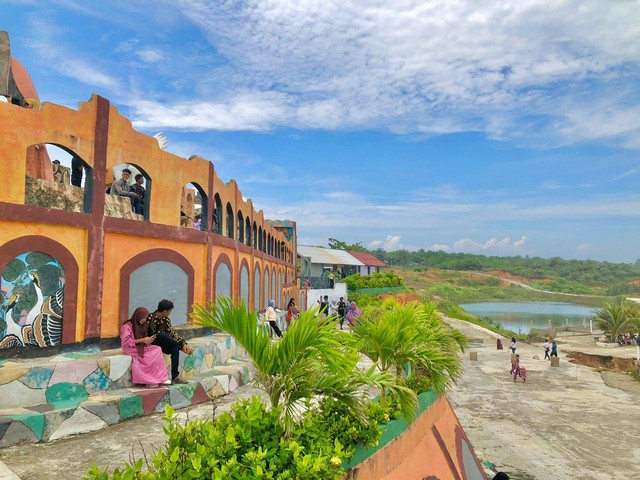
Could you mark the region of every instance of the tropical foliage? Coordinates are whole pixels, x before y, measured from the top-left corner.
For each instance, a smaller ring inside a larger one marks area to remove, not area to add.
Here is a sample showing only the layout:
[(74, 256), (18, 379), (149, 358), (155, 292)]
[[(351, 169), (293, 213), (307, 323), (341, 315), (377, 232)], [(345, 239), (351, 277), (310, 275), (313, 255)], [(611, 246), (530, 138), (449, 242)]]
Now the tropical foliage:
[(368, 288), (398, 287), (403, 285), (403, 281), (401, 277), (390, 271), (385, 273), (378, 272), (368, 275), (362, 275), (356, 274), (346, 277), (340, 281), (347, 284), (348, 289), (353, 290)]
[[(272, 341), (263, 329), (257, 327), (256, 313), (248, 311), (242, 303), (235, 305), (229, 298), (218, 298), (216, 305), (194, 306), (193, 317), (199, 324), (218, 328), (234, 336), (251, 357), (257, 371), (256, 384), (265, 390), (271, 401), (270, 409), (259, 397), (238, 401), (232, 407), (232, 411), (216, 418), (179, 424), (171, 406), (166, 406), (165, 431), (168, 437), (166, 445), (148, 458), (136, 460), (111, 474), (94, 466), (86, 475), (89, 480), (162, 479), (183, 478), (229, 480), (254, 479), (293, 480), (337, 480), (345, 474), (343, 465), (355, 455), (357, 445), (375, 447), (379, 443), (383, 425), (402, 413), (409, 422), (415, 416), (418, 394), (432, 387), (441, 392), (448, 383), (460, 375), (460, 363), (452, 360), (465, 345), (464, 339), (441, 322), (432, 306), (413, 305), (403, 306), (388, 299), (371, 307), (365, 324), (378, 336), (372, 341), (364, 341), (366, 327), (358, 328), (352, 336), (335, 329), (335, 318), (321, 318), (315, 310), (303, 312), (278, 341)], [(404, 363), (417, 367), (424, 374), (398, 379)], [(365, 372), (358, 367), (360, 354), (358, 347), (376, 363)], [(383, 392), (383, 402), (368, 402), (366, 390), (372, 387)], [(383, 334), (399, 335), (398, 341), (389, 343)], [(386, 331), (393, 323), (404, 326)]]
[(638, 308), (634, 305), (627, 303), (607, 303), (604, 307), (597, 312), (595, 319), (598, 327), (611, 337), (614, 341), (619, 335), (629, 333), (635, 333), (640, 330), (640, 318)]
[[(460, 378), (462, 371), (459, 355), (467, 347), (467, 340), (460, 332), (445, 325), (438, 316), (434, 305), (417, 303), (400, 304), (390, 298), (377, 307), (368, 307), (363, 311), (362, 322), (352, 331), (358, 351), (370, 358), (382, 372), (394, 372), (399, 379), (403, 376), (406, 365), (428, 377), (437, 394), (443, 393), (450, 382)], [(386, 392), (381, 390), (381, 400), (385, 402)]]
[(283, 406), (283, 416), (287, 424), (291, 424), (315, 397), (332, 398), (363, 415), (366, 402), (365, 387), (370, 386), (393, 391), (408, 419), (412, 418), (417, 402), (415, 394), (409, 389), (396, 383), (392, 375), (385, 372), (379, 372), (372, 368), (364, 372), (357, 367), (359, 355), (347, 337), (335, 328), (335, 317), (324, 318), (315, 310), (303, 311), (278, 342), (272, 342), (265, 330), (256, 328), (256, 314), (247, 310), (243, 302), (236, 305), (228, 298), (218, 298), (217, 302), (203, 306), (195, 305), (192, 315), (197, 324), (217, 328), (231, 335), (245, 348), (257, 371), (255, 383), (266, 391), (273, 407)]

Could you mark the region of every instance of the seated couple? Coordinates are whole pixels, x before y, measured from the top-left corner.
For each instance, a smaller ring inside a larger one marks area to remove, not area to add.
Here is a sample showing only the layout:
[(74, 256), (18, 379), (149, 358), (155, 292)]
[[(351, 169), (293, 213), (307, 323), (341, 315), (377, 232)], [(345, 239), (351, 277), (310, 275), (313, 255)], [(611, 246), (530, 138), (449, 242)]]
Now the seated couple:
[(133, 185), (129, 185), (129, 180), (132, 173), (128, 168), (122, 169), (122, 178), (114, 181), (109, 190), (109, 194), (126, 197), (130, 199), (132, 211), (137, 214), (144, 215), (144, 205), (146, 190), (143, 186), (144, 178), (142, 174), (137, 174), (135, 177), (135, 182)]
[[(120, 335), (123, 352), (128, 355), (132, 356), (132, 380), (134, 384), (154, 385), (163, 384), (184, 384), (189, 382), (179, 376), (179, 354), (181, 350), (187, 355), (193, 354), (193, 349), (175, 331), (172, 327), (169, 316), (174, 307), (173, 303), (169, 300), (161, 300), (156, 311), (151, 314), (145, 307), (140, 307), (135, 310), (132, 317), (123, 323)], [(168, 379), (167, 369), (165, 365), (163, 353), (171, 356), (171, 380)]]

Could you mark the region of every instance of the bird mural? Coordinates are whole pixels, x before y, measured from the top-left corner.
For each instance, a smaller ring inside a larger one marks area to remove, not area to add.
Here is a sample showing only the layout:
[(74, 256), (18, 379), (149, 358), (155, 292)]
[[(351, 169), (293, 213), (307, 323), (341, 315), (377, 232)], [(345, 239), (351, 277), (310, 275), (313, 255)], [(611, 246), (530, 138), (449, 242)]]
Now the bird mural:
[[(0, 349), (25, 346), (49, 347), (62, 344), (62, 330), (64, 306), (64, 280), (63, 276), (51, 277), (51, 261), (37, 269), (28, 269), (24, 270), (14, 278), (9, 286), (15, 292), (11, 297), (5, 309), (4, 318), (6, 325), (4, 337), (0, 337)], [(57, 289), (52, 292), (51, 285), (52, 281), (57, 281)], [(16, 314), (21, 309), (22, 315)], [(44, 279), (41, 274), (45, 274)]]
[(4, 314), (4, 318), (6, 325), (6, 330), (5, 335), (0, 342), (0, 348), (9, 348), (19, 346), (24, 346), (23, 334), (22, 333), (22, 328), (13, 317), (14, 308), (20, 297), (20, 294), (14, 294), (10, 299)]

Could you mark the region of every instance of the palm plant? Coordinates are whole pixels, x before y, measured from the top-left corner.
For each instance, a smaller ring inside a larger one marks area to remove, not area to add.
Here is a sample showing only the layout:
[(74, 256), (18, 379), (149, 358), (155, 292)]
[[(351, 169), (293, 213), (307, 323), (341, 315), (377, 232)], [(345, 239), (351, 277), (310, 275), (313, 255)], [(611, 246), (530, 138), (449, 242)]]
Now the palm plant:
[(302, 312), (296, 321), (292, 323), (278, 342), (272, 342), (268, 334), (262, 329), (257, 328), (256, 312), (247, 310), (242, 300), (237, 306), (228, 297), (219, 297), (215, 304), (211, 302), (204, 306), (194, 304), (192, 317), (199, 325), (217, 328), (233, 336), (239, 344), (243, 346), (252, 360), (257, 372), (255, 383), (267, 393), (273, 407), (282, 406), (285, 419), (288, 425), (314, 397), (332, 397), (358, 413), (364, 413), (365, 395), (362, 386), (373, 385), (379, 388), (390, 388), (401, 397), (403, 410), (409, 419), (415, 410), (416, 402), (408, 389), (396, 385), (391, 376), (371, 369), (364, 373), (356, 367), (360, 356), (351, 344), (344, 341), (345, 336), (335, 329), (335, 322), (328, 318), (322, 318), (316, 309)]
[[(420, 370), (429, 377), (436, 392), (441, 395), (452, 380), (458, 379), (462, 373), (461, 364), (458, 352), (466, 347), (466, 339), (458, 332), (445, 326), (431, 308), (415, 303), (402, 305), (395, 302), (387, 302), (370, 313), (367, 309), (363, 314), (363, 322), (353, 330), (358, 350), (372, 360), (383, 373), (394, 370), (397, 377), (403, 376), (404, 366), (408, 364), (414, 369)], [(381, 399), (385, 402), (385, 391), (381, 390)]]
[(623, 303), (606, 303), (603, 309), (598, 310), (595, 317), (596, 323), (600, 329), (610, 336), (613, 341), (621, 334), (634, 332), (639, 326), (637, 310)]

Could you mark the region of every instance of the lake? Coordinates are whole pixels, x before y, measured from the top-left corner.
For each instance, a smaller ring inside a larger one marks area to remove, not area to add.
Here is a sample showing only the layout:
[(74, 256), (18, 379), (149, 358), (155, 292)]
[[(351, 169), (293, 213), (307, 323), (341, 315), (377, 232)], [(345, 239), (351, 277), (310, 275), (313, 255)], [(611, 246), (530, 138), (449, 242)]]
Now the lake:
[(597, 309), (575, 304), (556, 302), (520, 302), (516, 303), (483, 303), (461, 304), (460, 306), (468, 312), (480, 317), (487, 317), (500, 323), (503, 328), (522, 333), (528, 333), (531, 327), (536, 328), (549, 328), (549, 326), (564, 326), (566, 321), (569, 326), (589, 326), (589, 318), (594, 315)]

